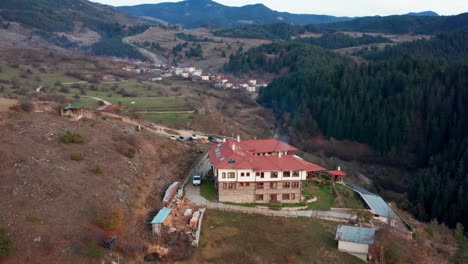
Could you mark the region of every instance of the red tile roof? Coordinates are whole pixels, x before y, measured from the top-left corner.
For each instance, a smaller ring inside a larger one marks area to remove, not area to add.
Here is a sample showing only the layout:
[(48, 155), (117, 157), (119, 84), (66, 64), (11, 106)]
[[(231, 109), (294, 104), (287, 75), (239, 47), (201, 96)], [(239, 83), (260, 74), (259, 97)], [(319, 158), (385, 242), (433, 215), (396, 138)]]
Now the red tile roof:
[(244, 149), (252, 153), (263, 153), (284, 151), (293, 152), (298, 151), (298, 149), (286, 143), (280, 141), (276, 139), (264, 139), (262, 140), (247, 140), (239, 142), (238, 142), (243, 148)]
[[(249, 140), (247, 145), (243, 141), (239, 142), (233, 140), (229, 140), (225, 143), (213, 144), (210, 149), (210, 160), (216, 169), (252, 169), (255, 171), (292, 171), (296, 170), (317, 171), (326, 170), (322, 167), (306, 161), (294, 155), (283, 155), (280, 157), (276, 155), (268, 156), (254, 156), (253, 153), (258, 153), (255, 151), (250, 151), (252, 145), (257, 145), (260, 143), (256, 143), (252, 140)], [(298, 150), (295, 148), (277, 140), (258, 140), (261, 142), (281, 142), (276, 146), (280, 146), (277, 151)], [(250, 150), (245, 150), (246, 146)], [(267, 150), (267, 147), (262, 148)]]
[(346, 173), (340, 170), (331, 170), (333, 171), (328, 171), (329, 174), (333, 176), (346, 176)]

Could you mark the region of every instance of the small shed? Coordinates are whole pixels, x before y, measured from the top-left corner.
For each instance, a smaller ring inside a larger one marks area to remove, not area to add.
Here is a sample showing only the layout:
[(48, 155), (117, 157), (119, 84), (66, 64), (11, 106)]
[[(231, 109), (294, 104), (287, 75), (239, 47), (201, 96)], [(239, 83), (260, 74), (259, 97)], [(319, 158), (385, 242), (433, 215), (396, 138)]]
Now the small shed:
[(152, 230), (154, 235), (160, 235), (162, 232), (164, 226), (166, 226), (170, 223), (171, 219), (170, 215), (172, 211), (172, 209), (164, 207), (157, 213), (157, 214), (153, 219), (151, 223), (152, 225)]
[(76, 104), (69, 104), (69, 105), (60, 109), (60, 113), (62, 117), (63, 116), (69, 117), (73, 120), (76, 121), (80, 120), (83, 116), (83, 112), (84, 112), (83, 106)]
[(164, 206), (168, 206), (169, 205), (176, 194), (179, 187), (179, 182), (175, 182), (171, 184), (167, 189), (164, 196), (163, 201)]
[(369, 260), (368, 259), (368, 253), (369, 245), (373, 244), (374, 242), (375, 233), (376, 229), (372, 228), (367, 228), (351, 226), (338, 225), (335, 238), (338, 242), (338, 249), (343, 252), (353, 255), (365, 261)]

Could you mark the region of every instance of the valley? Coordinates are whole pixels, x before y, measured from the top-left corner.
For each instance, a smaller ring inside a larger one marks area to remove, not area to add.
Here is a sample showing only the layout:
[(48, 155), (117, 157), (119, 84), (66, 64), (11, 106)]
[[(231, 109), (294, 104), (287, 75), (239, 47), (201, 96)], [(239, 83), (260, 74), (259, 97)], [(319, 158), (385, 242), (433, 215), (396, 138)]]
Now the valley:
[[(0, 2), (0, 262), (17, 263), (357, 263), (362, 261), (341, 248), (340, 224), (375, 230), (375, 237), (364, 254), (369, 263), (461, 263), (468, 261), (467, 212), (468, 113), (467, 66), (468, 15), (439, 16), (430, 12), (393, 16), (357, 18), (292, 14), (274, 11), (260, 4), (241, 7), (230, 7), (206, 0), (199, 0), (128, 7), (114, 7), (86, 1), (21, 0)], [(192, 222), (201, 204), (191, 200), (184, 186), (218, 207), (238, 207), (238, 212), (208, 207), (197, 223)], [(369, 201), (355, 189), (353, 183), (380, 201), (397, 216), (383, 220)], [(162, 228), (162, 235), (156, 235), (154, 221), (164, 208), (172, 210)], [(181, 188), (171, 202), (163, 201), (168, 187), (176, 181)], [(249, 143), (269, 138), (278, 140), (272, 151), (269, 144)], [(337, 213), (340, 217), (323, 219), (304, 217), (308, 213), (317, 216)], [(192, 176), (201, 172), (201, 186), (192, 186)], [(244, 214), (240, 208), (260, 210), (264, 214)], [(292, 152), (277, 150), (281, 144), (291, 144)], [(200, 236), (198, 247), (191, 247), (196, 232)], [(235, 174), (220, 175), (235, 167)], [(247, 190), (254, 192), (250, 201), (246, 197)], [(241, 179), (253, 175), (252, 183)], [(114, 239), (116, 244), (109, 247), (108, 239)], [(284, 160), (297, 160), (294, 166)], [(217, 168), (224, 161), (227, 168)]]

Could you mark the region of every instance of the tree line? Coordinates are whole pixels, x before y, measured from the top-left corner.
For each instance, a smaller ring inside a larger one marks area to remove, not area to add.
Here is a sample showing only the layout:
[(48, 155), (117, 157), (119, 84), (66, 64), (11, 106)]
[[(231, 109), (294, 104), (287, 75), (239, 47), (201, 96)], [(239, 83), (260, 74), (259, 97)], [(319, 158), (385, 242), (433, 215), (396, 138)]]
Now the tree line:
[(318, 135), (361, 142), (367, 144), (388, 161), (407, 168), (422, 169), (422, 174), (414, 174), (408, 196), (412, 204), (411, 209), (418, 218), (424, 220), (436, 219), (453, 227), (459, 222), (468, 227), (468, 173), (467, 169), (468, 155), (468, 81), (468, 63), (464, 54), (468, 44), (463, 41), (466, 32), (462, 30), (442, 35), (431, 40), (418, 41), (389, 48), (373, 54), (375, 61), (357, 64), (346, 58), (312, 45), (292, 43), (277, 43), (266, 45), (233, 55), (224, 67), (226, 71), (243, 72), (254, 71), (282, 73), (282, 77), (275, 79), (267, 88), (260, 90), (259, 102), (273, 109), (279, 118), (289, 115), (288, 124), (298, 138), (306, 139)]

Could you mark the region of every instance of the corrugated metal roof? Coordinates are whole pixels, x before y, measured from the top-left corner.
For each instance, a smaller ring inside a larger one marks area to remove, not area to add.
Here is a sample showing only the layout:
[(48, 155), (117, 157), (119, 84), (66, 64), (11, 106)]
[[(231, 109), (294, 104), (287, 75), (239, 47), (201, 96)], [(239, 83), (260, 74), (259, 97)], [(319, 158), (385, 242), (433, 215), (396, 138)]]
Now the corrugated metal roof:
[(364, 244), (373, 244), (376, 229), (372, 228), (367, 228), (350, 226), (338, 225), (336, 233), (335, 240), (352, 242)]
[(385, 217), (390, 218), (394, 218), (398, 216), (396, 214), (393, 210), (381, 197), (366, 190), (353, 183), (346, 183), (346, 186), (347, 185), (355, 191), (359, 193), (363, 199), (370, 208), (374, 214)]
[(164, 222), (171, 212), (173, 210), (165, 207), (163, 207), (153, 219), (151, 223), (152, 224), (160, 224)]

